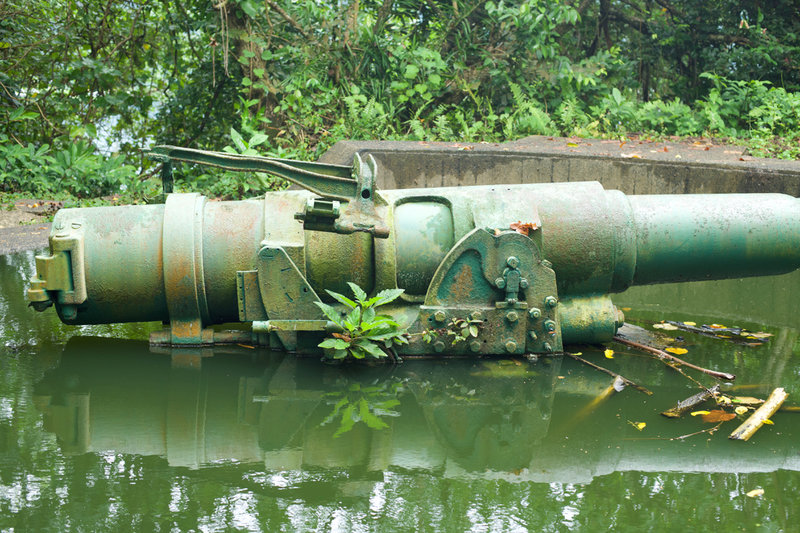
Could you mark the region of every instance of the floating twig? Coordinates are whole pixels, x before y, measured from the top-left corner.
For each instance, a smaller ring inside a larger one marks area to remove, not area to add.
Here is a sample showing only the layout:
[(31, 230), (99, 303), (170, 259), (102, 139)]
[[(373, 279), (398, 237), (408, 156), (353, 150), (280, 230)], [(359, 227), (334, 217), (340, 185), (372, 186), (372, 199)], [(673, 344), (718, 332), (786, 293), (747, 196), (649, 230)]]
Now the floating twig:
[(566, 355), (595, 369), (622, 380), (626, 386), (629, 386), (639, 391), (648, 395), (652, 395), (653, 393), (645, 387), (641, 386), (619, 374), (586, 360), (575, 354), (565, 352)]
[(661, 415), (670, 418), (678, 418), (682, 416), (687, 412), (695, 407), (716, 396), (719, 392), (720, 388), (718, 384), (712, 387), (681, 401), (677, 403), (677, 405), (661, 413)]
[(671, 361), (706, 374), (720, 380), (732, 381), (735, 380), (735, 375), (708, 369), (689, 363), (668, 353), (663, 350), (625, 339), (619, 336), (615, 336), (614, 341), (655, 355), (661, 359)]

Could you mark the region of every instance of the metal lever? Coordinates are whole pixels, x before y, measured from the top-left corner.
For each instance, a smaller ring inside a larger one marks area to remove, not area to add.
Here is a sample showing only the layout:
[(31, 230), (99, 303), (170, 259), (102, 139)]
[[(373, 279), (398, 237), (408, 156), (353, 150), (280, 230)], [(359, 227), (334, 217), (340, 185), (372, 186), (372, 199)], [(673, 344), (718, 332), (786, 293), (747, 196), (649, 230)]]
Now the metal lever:
[[(319, 195), (323, 198), (347, 202), (337, 217), (330, 219), (330, 225), (319, 224), (315, 218), (308, 229), (341, 233), (368, 232), (379, 238), (388, 238), (389, 228), (375, 210), (375, 177), (376, 163), (370, 154), (365, 164), (357, 153), (353, 167), (338, 165), (208, 151), (165, 145), (153, 147), (147, 156), (163, 162), (162, 177), (165, 193), (172, 190), (172, 160), (211, 166), (228, 170), (264, 172), (278, 176)], [(297, 219), (306, 220), (307, 212), (297, 214)]]

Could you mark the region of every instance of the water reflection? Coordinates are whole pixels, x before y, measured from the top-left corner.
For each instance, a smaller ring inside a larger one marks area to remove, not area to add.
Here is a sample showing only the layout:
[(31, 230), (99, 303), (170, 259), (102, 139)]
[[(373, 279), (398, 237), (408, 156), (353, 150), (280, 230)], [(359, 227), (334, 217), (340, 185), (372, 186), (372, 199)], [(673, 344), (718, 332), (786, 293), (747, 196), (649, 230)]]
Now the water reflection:
[[(223, 463), (259, 463), (268, 471), (343, 471), (351, 478), (392, 470), (426, 472), (447, 477), (547, 482), (588, 482), (597, 476), (629, 470), (661, 472), (769, 472), (779, 469), (800, 470), (800, 458), (796, 446), (800, 433), (783, 415), (780, 430), (760, 434), (758, 455), (749, 446), (733, 446), (721, 435), (681, 443), (653, 437), (675, 436), (702, 428), (696, 423), (682, 425), (654, 416), (654, 408), (669, 406), (667, 398), (679, 398), (683, 388), (663, 383), (657, 390), (658, 404), (652, 407), (632, 390), (604, 404), (592, 401), (610, 380), (558, 359), (547, 359), (534, 366), (511, 360), (410, 361), (399, 367), (329, 367), (310, 359), (238, 348), (211, 356), (209, 351), (176, 350), (169, 354), (150, 353), (147, 343), (76, 337), (67, 344), (58, 366), (48, 372), (36, 387), (34, 401), (43, 414), (45, 430), (55, 434), (64, 454), (111, 452), (165, 457), (170, 466), (196, 468)], [(640, 433), (627, 421), (647, 419), (648, 433)]]
[[(145, 342), (70, 337), (82, 335), (146, 339), (151, 325), (66, 327), (51, 314), (32, 314), (23, 300), (24, 277), (33, 271), (33, 253), (0, 258), (0, 475), (0, 530), (41, 531), (96, 530), (405, 531), (418, 529), (442, 531), (705, 530), (713, 529), (791, 531), (800, 520), (800, 508), (795, 502), (800, 480), (797, 414), (780, 413), (748, 443), (729, 443), (726, 430), (675, 442), (667, 439), (707, 428), (695, 417), (672, 422), (657, 413), (696, 391), (694, 385), (650, 358), (619, 353), (613, 361), (583, 348), (584, 355), (654, 390), (652, 398), (628, 389), (601, 402), (596, 401), (611, 379), (570, 360), (545, 360), (537, 365), (498, 360), (409, 361), (400, 367), (326, 367), (317, 361), (255, 350), (150, 352)], [(620, 295), (617, 303), (634, 308), (625, 314), (642, 324), (663, 319), (721, 322), (776, 334), (766, 345), (756, 348), (682, 334), (692, 362), (738, 374), (736, 393), (764, 397), (774, 386), (785, 386), (793, 403), (800, 403), (800, 333), (796, 322), (800, 276), (733, 282), (736, 286), (697, 284), (685, 289), (652, 287), (658, 293)], [(348, 428), (342, 417), (350, 406), (358, 421)], [(765, 496), (751, 499), (745, 493), (761, 486)], [(647, 421), (640, 433), (629, 422)]]

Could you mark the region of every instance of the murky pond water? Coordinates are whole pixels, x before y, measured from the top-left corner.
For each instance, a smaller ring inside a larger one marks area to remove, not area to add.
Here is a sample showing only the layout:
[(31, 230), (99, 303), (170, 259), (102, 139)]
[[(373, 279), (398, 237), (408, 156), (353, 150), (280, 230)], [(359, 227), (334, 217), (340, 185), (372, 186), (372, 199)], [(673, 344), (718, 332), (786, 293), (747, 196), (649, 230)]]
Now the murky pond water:
[[(694, 417), (670, 421), (657, 413), (697, 391), (696, 385), (657, 361), (619, 348), (611, 360), (598, 351), (580, 347), (584, 357), (619, 372), (655, 392), (648, 397), (630, 388), (601, 400), (612, 379), (570, 359), (544, 359), (534, 365), (518, 361), (481, 359), (413, 360), (399, 366), (333, 367), (283, 354), (238, 347), (213, 352), (193, 350), (151, 352), (146, 341), (149, 325), (66, 327), (51, 313), (39, 314), (27, 309), (23, 294), (34, 254), (0, 257), (0, 518), (0, 528), (24, 531), (96, 531), (105, 530), (402, 531), (731, 530), (796, 531), (800, 522), (800, 414), (780, 412), (747, 443), (727, 440), (737, 421), (725, 422), (714, 435), (700, 431), (714, 426)], [(765, 346), (753, 347), (679, 331), (688, 360), (739, 375), (731, 394), (765, 397), (776, 385), (787, 388), (790, 403), (800, 403), (800, 274), (777, 278), (640, 288), (616, 298), (639, 325), (665, 319), (738, 325), (775, 334)], [(759, 498), (745, 495), (758, 487), (765, 491)], [(708, 385), (713, 380), (692, 374)]]

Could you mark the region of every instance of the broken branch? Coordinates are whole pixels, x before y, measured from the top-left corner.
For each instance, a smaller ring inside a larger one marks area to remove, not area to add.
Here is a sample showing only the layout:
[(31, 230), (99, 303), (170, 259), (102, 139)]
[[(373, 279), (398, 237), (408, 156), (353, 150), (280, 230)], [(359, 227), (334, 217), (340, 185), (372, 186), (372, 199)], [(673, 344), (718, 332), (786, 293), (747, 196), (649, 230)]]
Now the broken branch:
[(777, 411), (788, 396), (784, 388), (780, 387), (772, 391), (766, 402), (753, 413), (749, 418), (730, 434), (729, 439), (746, 441)]
[(678, 418), (682, 416), (687, 412), (697, 406), (712, 398), (714, 398), (719, 391), (719, 385), (714, 386), (677, 403), (677, 405), (661, 413), (664, 416), (670, 418)]
[(621, 375), (586, 360), (574, 354), (565, 351), (566, 355), (595, 369), (622, 380), (626, 385), (635, 388), (635, 389), (648, 395), (652, 395), (653, 392), (644, 387), (635, 383)]
[(730, 381), (735, 380), (735, 375), (708, 369), (689, 363), (662, 350), (649, 346), (625, 339), (619, 336), (615, 336), (613, 340), (620, 343), (655, 355), (661, 359), (671, 361), (701, 372), (711, 376), (717, 379)]

